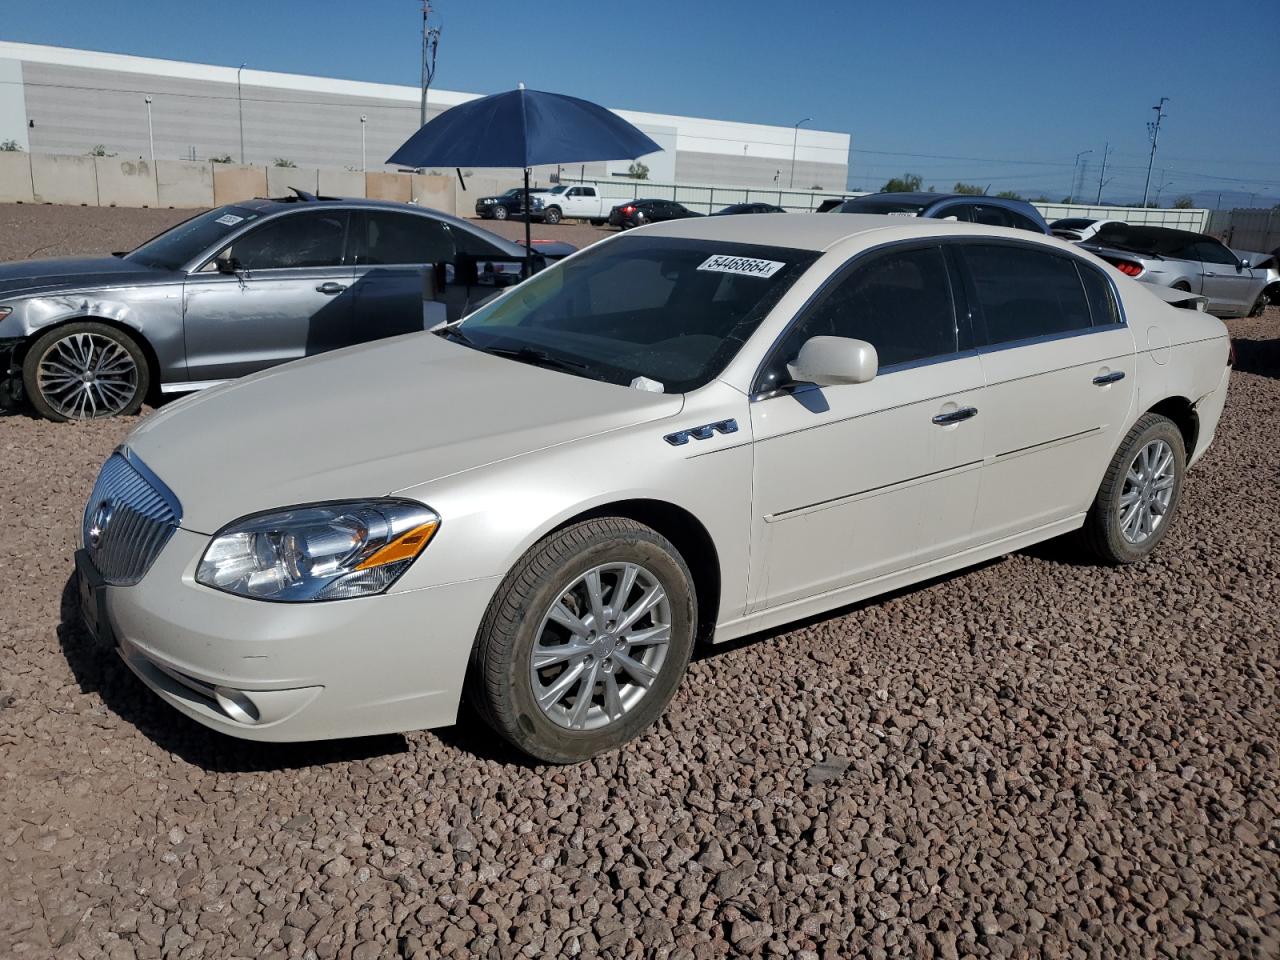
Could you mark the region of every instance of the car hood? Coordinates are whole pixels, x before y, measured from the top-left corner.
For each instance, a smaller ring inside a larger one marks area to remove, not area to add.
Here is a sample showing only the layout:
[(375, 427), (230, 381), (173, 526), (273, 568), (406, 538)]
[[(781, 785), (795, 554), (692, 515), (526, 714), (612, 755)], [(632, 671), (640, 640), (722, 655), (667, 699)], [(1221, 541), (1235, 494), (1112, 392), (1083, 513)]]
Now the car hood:
[(125, 443), (167, 484), (183, 506), (183, 528), (211, 534), (230, 521), (256, 511), (325, 500), (377, 496), (589, 436), (678, 414), (684, 396), (659, 394), (603, 383), (486, 354), (427, 333), (415, 333), (300, 360), (184, 399), (144, 420)]
[(42, 259), (0, 263), (0, 298), (69, 291), (74, 289), (161, 282), (172, 276), (169, 271), (145, 266), (116, 257), (71, 257)]

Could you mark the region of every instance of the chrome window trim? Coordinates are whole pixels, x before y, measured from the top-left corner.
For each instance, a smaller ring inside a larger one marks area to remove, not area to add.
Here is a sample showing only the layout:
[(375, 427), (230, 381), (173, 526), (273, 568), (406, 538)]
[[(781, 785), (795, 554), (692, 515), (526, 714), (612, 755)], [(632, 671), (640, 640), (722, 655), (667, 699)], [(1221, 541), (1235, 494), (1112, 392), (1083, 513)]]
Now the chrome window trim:
[(1073, 330), (993, 344), (985, 345), (977, 348), (975, 353), (982, 355), (1062, 340), (1125, 329), (1127, 325), (1123, 323), (1116, 323), (1094, 327), (1080, 328)]

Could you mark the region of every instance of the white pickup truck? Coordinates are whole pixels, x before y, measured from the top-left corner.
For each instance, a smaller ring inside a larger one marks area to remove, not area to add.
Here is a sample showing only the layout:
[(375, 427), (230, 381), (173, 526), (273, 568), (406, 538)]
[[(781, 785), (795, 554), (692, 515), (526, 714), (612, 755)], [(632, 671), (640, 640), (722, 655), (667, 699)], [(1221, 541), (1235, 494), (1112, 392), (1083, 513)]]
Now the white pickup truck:
[(533, 219), (540, 219), (549, 224), (555, 224), (566, 218), (587, 219), (594, 225), (600, 225), (607, 221), (613, 206), (622, 201), (603, 197), (597, 187), (561, 184), (531, 198), (532, 214)]

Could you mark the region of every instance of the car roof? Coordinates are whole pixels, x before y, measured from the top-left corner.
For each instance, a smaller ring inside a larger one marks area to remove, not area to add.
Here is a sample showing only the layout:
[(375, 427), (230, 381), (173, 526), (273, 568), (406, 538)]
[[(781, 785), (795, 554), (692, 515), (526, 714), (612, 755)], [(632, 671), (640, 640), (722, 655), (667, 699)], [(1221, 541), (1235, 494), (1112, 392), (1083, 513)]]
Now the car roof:
[(645, 235), (713, 241), (727, 241), (823, 252), (848, 239), (881, 232), (898, 236), (936, 237), (956, 233), (968, 236), (1016, 237), (1020, 239), (1050, 239), (1036, 232), (934, 219), (891, 217), (875, 214), (766, 213), (746, 217), (701, 217), (664, 222), (640, 228)]

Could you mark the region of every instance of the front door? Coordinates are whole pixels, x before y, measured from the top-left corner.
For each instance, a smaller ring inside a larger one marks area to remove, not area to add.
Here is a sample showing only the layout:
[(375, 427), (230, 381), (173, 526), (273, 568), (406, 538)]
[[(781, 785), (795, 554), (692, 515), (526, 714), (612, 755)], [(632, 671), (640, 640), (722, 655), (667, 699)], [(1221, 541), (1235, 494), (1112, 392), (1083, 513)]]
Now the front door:
[[(785, 336), (762, 372), (751, 414), (754, 442), (752, 608), (774, 607), (881, 577), (961, 550), (969, 543), (982, 457), (985, 399), (980, 361), (969, 349), (968, 325), (957, 321), (946, 258), (939, 246), (897, 247), (857, 259), (838, 276)], [(820, 388), (787, 382), (785, 366), (813, 336), (841, 336), (869, 341), (877, 349), (881, 369), (871, 382)]]
[(1255, 279), (1252, 269), (1240, 266), (1240, 259), (1226, 247), (1216, 241), (1206, 239), (1195, 242), (1191, 247), (1192, 255), (1201, 262), (1202, 274), (1202, 292), (1210, 301), (1209, 306), (1216, 312), (1233, 315), (1244, 315), (1251, 309), (1261, 286)]
[(974, 529), (977, 542), (992, 542), (1084, 513), (1096, 493), (1106, 466), (1118, 446), (1134, 400), (1136, 363), (1134, 338), (1120, 315), (1111, 283), (1100, 270), (1076, 257), (1038, 245), (983, 240), (955, 245), (964, 269), (986, 384), (984, 470)]
[(284, 362), (332, 348), (334, 332), (347, 326), (351, 316), (352, 269), (344, 264), (344, 247), (348, 216), (345, 210), (295, 211), (270, 219), (239, 237), (215, 258), (234, 265), (235, 273), (219, 273), (214, 259), (188, 276), (184, 284), (184, 331), (189, 381), (199, 383), (235, 378)]

